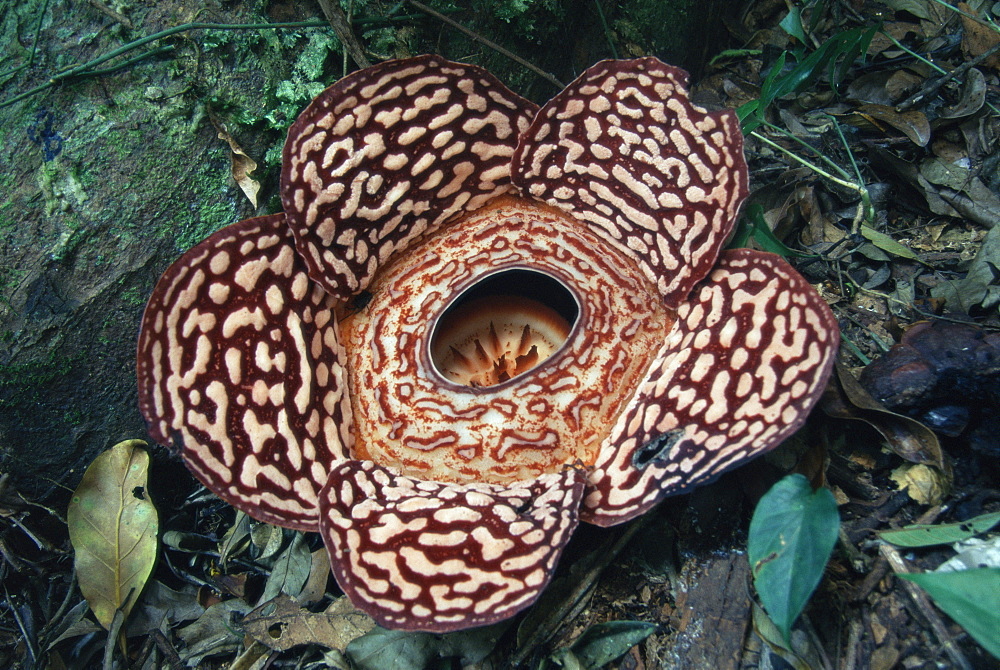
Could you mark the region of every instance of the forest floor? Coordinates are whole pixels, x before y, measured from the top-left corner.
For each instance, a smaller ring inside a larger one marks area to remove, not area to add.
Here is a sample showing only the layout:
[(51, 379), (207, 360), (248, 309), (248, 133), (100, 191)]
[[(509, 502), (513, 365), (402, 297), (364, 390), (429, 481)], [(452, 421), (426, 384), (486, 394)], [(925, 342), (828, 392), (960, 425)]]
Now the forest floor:
[[(620, 669), (800, 667), (843, 669), (997, 668), (997, 660), (901, 573), (931, 571), (962, 553), (951, 543), (910, 549), (883, 541), (879, 533), (913, 524), (961, 523), (1000, 511), (1000, 118), (1000, 39), (989, 3), (950, 6), (936, 0), (808, 3), (789, 12), (789, 3), (758, 0), (725, 22), (733, 49), (715, 55), (693, 83), (693, 98), (702, 106), (742, 108), (752, 188), (736, 236), (741, 244), (783, 254), (821, 292), (839, 320), (843, 342), (835, 378), (807, 425), (782, 448), (694, 493), (669, 500), (639, 521), (615, 529), (582, 528), (570, 542), (553, 584), (534, 607), (511, 623), (443, 636), (386, 633), (340, 598), (319, 538), (252, 522), (195, 485), (180, 462), (154, 451), (150, 489), (160, 513), (160, 555), (151, 581), (120, 628), (120, 649), (92, 616), (76, 582), (64, 509), (52, 501), (27, 499), (0, 478), (0, 558), (4, 590), (0, 597), (0, 666), (25, 668), (160, 667), (252, 668), (593, 667), (597, 657)], [(755, 504), (774, 481), (792, 470), (833, 491), (841, 517), (839, 539), (817, 590), (786, 644), (768, 627), (754, 596), (746, 553), (747, 529)], [(965, 555), (970, 565), (1000, 568), (998, 538), (980, 534), (979, 554)], [(643, 47), (614, 34), (623, 55), (640, 55)], [(294, 581), (297, 598), (264, 602)], [(653, 625), (610, 630), (591, 627), (611, 621)], [(994, 572), (980, 587), (995, 598), (1000, 586)]]

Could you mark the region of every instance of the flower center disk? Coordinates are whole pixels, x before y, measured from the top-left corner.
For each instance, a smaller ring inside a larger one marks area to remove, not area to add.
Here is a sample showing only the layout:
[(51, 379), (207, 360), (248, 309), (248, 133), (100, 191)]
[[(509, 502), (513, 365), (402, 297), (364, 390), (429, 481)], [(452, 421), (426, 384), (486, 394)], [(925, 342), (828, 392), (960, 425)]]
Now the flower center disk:
[(637, 388), (650, 352), (661, 347), (672, 319), (656, 289), (634, 264), (559, 210), (533, 202), (505, 196), (457, 220), (389, 262), (368, 289), (373, 299), (364, 309), (345, 316), (342, 325), (353, 411), (368, 420), (355, 423), (355, 457), (399, 469), (403, 474), (436, 481), (509, 483), (559, 471), (568, 464), (592, 465), (614, 419), (630, 398), (621, 388)]
[[(520, 295), (483, 295), (469, 299), (467, 295), (482, 287), (488, 292), (490, 285), (500, 283), (508, 276), (549, 278), (537, 273), (515, 271), (506, 272), (482, 282), (459, 298), (446, 310), (432, 338), (431, 347), (434, 366), (448, 380), (468, 387), (482, 387), (500, 384), (532, 369), (553, 355), (568, 338), (572, 324), (564, 316), (544, 302)], [(570, 300), (570, 294), (563, 288)]]

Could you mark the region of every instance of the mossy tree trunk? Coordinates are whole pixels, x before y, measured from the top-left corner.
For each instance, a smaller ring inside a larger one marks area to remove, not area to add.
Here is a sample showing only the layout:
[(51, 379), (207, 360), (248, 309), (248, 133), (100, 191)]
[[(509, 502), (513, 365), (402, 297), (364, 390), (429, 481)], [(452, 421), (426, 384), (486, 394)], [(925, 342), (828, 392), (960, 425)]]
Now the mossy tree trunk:
[[(0, 258), (0, 472), (11, 473), (22, 492), (41, 498), (59, 483), (72, 488), (95, 454), (121, 439), (146, 436), (136, 404), (134, 346), (143, 307), (158, 276), (180, 253), (221, 227), (245, 217), (276, 211), (278, 162), (285, 128), (313, 95), (344, 73), (340, 46), (328, 27), (271, 29), (191, 29), (127, 50), (120, 56), (0, 108)], [(158, 32), (192, 22), (228, 24), (323, 21), (318, 6), (291, 0), (191, 3), (168, 0), (150, 5), (122, 0), (27, 0), (0, 8), (0, 105), (48, 82), (53, 76)], [(567, 81), (597, 59), (652, 54), (692, 68), (690, 40), (669, 39), (705, 33), (703, 5), (678, 1), (577, 2), (549, 0), (494, 2), (475, 1), (450, 16)], [(522, 94), (543, 102), (556, 91), (550, 83), (475, 41), (399, 3), (354, 0), (355, 28), (374, 60), (432, 51), (487, 66)], [(253, 176), (261, 182), (260, 207), (253, 207), (230, 176), (230, 146), (218, 138), (218, 123), (260, 164)], [(452, 2), (427, 3), (447, 12)], [(680, 7), (679, 18), (664, 12)]]

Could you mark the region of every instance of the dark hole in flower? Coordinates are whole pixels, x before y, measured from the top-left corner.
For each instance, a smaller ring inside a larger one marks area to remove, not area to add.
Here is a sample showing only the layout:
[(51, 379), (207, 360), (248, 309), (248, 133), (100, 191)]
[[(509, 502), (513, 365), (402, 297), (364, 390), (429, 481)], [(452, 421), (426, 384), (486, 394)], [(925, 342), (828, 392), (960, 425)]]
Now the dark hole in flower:
[(668, 460), (670, 451), (677, 442), (683, 436), (684, 430), (676, 429), (661, 434), (650, 440), (638, 448), (633, 455), (632, 461), (634, 466), (638, 468), (643, 469), (653, 462), (663, 462)]
[(513, 269), (490, 275), (463, 292), (442, 314), (431, 339), (431, 356), (437, 370), (450, 381), (472, 387), (491, 386), (502, 383), (535, 367), (556, 352), (566, 340), (579, 315), (578, 303), (573, 295), (561, 281), (543, 273), (529, 270)]

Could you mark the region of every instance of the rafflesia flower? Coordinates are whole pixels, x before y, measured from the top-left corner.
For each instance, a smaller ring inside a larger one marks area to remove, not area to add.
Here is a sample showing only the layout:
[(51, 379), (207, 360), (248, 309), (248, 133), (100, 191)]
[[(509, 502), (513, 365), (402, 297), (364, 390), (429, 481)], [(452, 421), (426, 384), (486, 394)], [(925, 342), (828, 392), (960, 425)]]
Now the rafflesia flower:
[(478, 67), (427, 56), (384, 63), (352, 74), (323, 92), (290, 127), (280, 184), (284, 213), (243, 221), (209, 236), (166, 271), (146, 307), (138, 349), (140, 403), (154, 440), (177, 448), (196, 477), (222, 498), (261, 521), (322, 534), (339, 584), (355, 605), (386, 627), (440, 632), (495, 622), (513, 615), (537, 599), (579, 520), (607, 527), (641, 515), (666, 496), (688, 490), (775, 446), (802, 423), (828, 378), (837, 342), (836, 321), (812, 287), (778, 256), (746, 250), (720, 252), (748, 189), (738, 121), (732, 112), (709, 113), (688, 102), (685, 73), (652, 58), (597, 63), (539, 110)]

